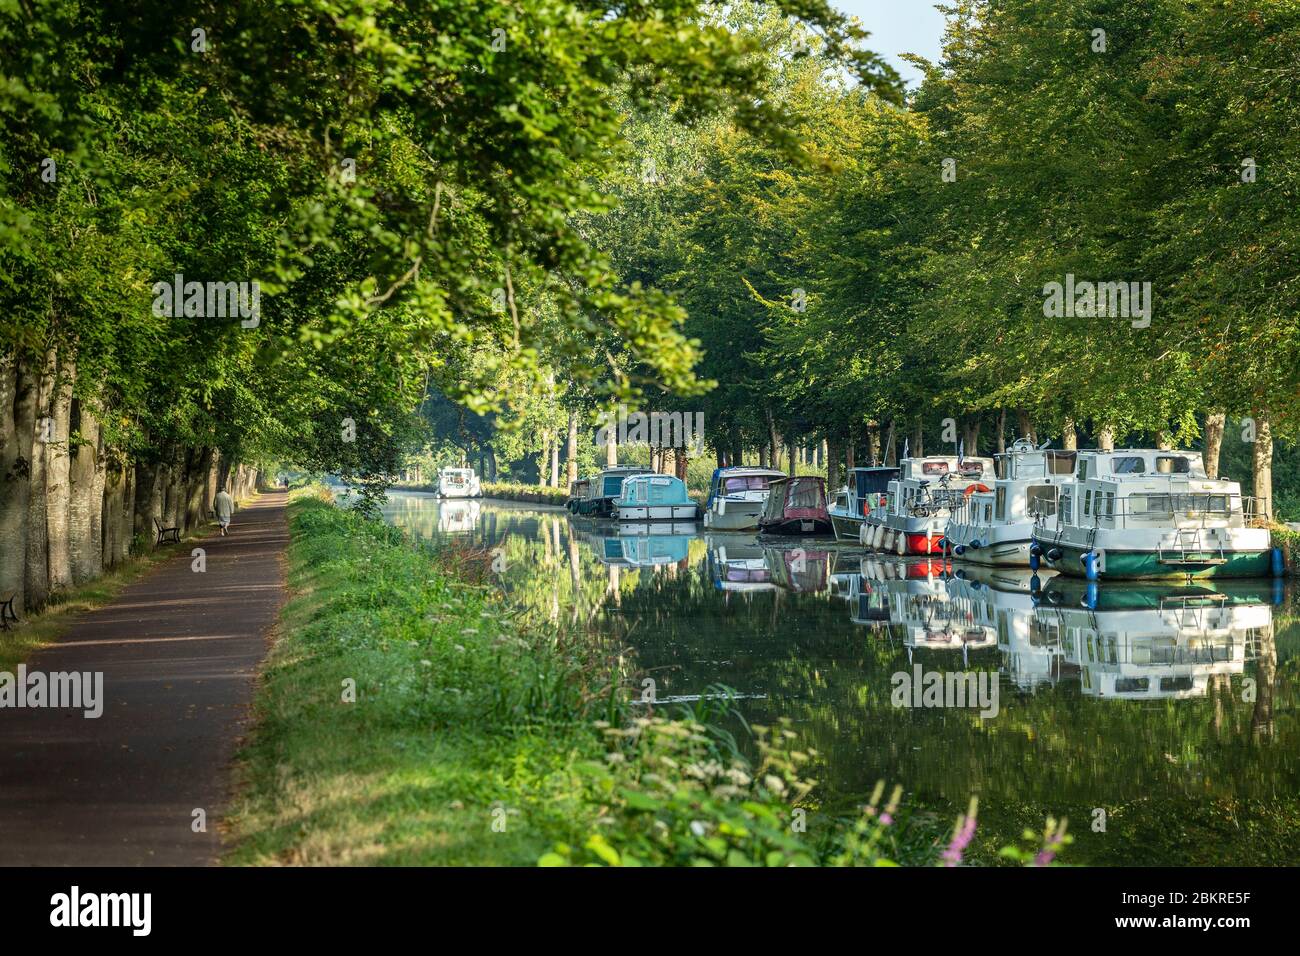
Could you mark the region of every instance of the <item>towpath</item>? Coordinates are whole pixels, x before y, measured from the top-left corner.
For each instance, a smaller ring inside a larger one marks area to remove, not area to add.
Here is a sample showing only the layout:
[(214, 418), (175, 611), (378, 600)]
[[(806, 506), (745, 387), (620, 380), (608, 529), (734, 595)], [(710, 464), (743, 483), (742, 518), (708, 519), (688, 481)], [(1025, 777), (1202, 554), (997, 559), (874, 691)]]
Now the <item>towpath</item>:
[[(29, 672), (103, 674), (103, 714), (93, 720), (72, 709), (0, 708), (0, 865), (203, 865), (215, 862), (221, 849), (218, 822), (230, 796), (230, 764), (241, 737), (248, 730), (255, 675), (268, 649), (269, 633), (285, 598), (286, 494), (264, 494), (235, 514), (230, 534), (193, 541), (104, 606), (77, 619), (62, 639), (32, 655), (27, 664)], [(206, 571), (194, 571), (191, 549), (205, 550)], [(196, 810), (202, 810), (206, 827), (198, 829)]]

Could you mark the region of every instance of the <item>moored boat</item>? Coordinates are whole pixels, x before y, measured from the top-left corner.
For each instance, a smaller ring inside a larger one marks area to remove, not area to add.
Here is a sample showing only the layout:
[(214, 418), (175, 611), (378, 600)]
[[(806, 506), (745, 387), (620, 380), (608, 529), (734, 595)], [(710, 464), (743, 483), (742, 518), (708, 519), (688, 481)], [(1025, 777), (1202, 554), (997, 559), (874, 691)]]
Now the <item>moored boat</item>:
[(623, 481), (620, 496), (613, 501), (614, 516), (621, 522), (693, 522), (698, 517), (699, 507), (689, 496), (684, 481), (674, 476), (650, 473), (629, 476)]
[(1152, 449), (1081, 452), (1075, 482), (1061, 487), (1055, 512), (1037, 519), (1030, 548), (1031, 567), (1041, 563), (1057, 571), (1089, 580), (1280, 576), (1283, 571), (1282, 552), (1272, 546), (1270, 533), (1255, 499), (1243, 496), (1238, 482), (1207, 477), (1199, 452)]
[(794, 535), (826, 534), (832, 531), (828, 514), (824, 479), (817, 476), (798, 476), (770, 481), (769, 493), (759, 520), (759, 531), (766, 534)]
[(704, 527), (716, 531), (743, 531), (757, 528), (764, 504), (768, 496), (770, 483), (774, 480), (787, 477), (783, 472), (761, 468), (735, 466), (715, 469), (710, 481), (709, 493), (704, 510)]
[(587, 497), (591, 483), (591, 479), (587, 478), (577, 478), (570, 485), (569, 496), (565, 504), (566, 509), (571, 513), (576, 513), (578, 503)]
[(637, 466), (612, 466), (601, 471), (589, 481), (585, 496), (575, 502), (573, 513), (590, 517), (611, 517), (613, 513), (613, 503), (621, 493), (623, 484), (626, 478), (632, 475), (652, 473), (648, 468)]
[(946, 547), (956, 560), (996, 566), (1029, 566), (1031, 540), (1036, 519), (1055, 512), (1060, 488), (1074, 481), (1079, 452), (1035, 447), (1031, 442), (1020, 439), (1004, 453), (995, 457), (999, 477), (977, 483), (973, 491), (951, 509), (944, 533)]
[(441, 498), (475, 498), (482, 497), (480, 480), (471, 468), (441, 468), (438, 473), (438, 485), (437, 496)]
[(887, 499), (890, 482), (899, 477), (900, 469), (893, 467), (858, 467), (850, 470), (846, 487), (833, 505), (827, 510), (835, 536), (839, 540), (860, 542), (862, 525), (867, 515), (874, 509), (881, 507)]
[(942, 553), (943, 532), (952, 510), (974, 492), (989, 490), (982, 482), (993, 477), (994, 465), (991, 458), (944, 456), (906, 457), (900, 464), (900, 476), (889, 482), (885, 504), (871, 510), (864, 520), (860, 530), (860, 544), (871, 550), (890, 552), (903, 556)]

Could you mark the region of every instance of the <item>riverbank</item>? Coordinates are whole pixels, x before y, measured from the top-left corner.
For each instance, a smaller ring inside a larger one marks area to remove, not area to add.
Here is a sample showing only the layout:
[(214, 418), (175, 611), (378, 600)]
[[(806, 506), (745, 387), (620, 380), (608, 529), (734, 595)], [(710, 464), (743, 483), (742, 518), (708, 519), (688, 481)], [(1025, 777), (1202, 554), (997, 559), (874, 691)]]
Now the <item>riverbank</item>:
[[(235, 844), (230, 864), (303, 864), (524, 865), (537, 864), (767, 865), (934, 861), (942, 850), (947, 827), (929, 820), (912, 824), (896, 805), (886, 825), (867, 815), (850, 829), (819, 815), (798, 772), (811, 755), (794, 750), (795, 736), (781, 728), (761, 737), (759, 767), (748, 765), (703, 724), (634, 715), (629, 691), (609, 686), (636, 687), (633, 674), (617, 670), (619, 650), (568, 634), (534, 634), (521, 628), (491, 582), (491, 552), (414, 546), (397, 530), (344, 511), (318, 498), (300, 497), (290, 505), (289, 581), (292, 592), (256, 703), (257, 727), (241, 760), (242, 795), (230, 822)], [(875, 800), (883, 816), (886, 793)]]

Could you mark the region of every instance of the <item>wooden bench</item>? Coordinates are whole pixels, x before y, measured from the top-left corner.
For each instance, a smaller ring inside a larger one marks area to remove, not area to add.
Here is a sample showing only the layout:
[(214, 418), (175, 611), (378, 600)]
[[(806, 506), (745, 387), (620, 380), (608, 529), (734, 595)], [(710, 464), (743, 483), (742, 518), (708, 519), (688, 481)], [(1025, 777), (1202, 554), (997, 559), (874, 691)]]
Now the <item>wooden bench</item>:
[(156, 530), (157, 536), (155, 544), (155, 548), (165, 543), (171, 542), (180, 543), (179, 532), (179, 528), (175, 527), (167, 528), (162, 526), (158, 519), (154, 517), (153, 522)]
[(16, 624), (19, 620), (14, 609), (14, 603), (18, 594), (14, 593), (5, 601), (0, 604), (0, 630), (8, 630), (10, 621)]

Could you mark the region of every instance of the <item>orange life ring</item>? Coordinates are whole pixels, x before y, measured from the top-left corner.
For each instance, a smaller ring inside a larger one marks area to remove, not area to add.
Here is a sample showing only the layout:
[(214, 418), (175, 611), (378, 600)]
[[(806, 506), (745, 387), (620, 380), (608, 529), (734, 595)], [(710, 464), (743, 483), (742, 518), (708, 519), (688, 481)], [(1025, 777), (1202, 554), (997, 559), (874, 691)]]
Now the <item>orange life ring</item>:
[(968, 497), (976, 492), (981, 492), (986, 493), (991, 491), (991, 489), (982, 483), (973, 483), (964, 489), (964, 495)]

